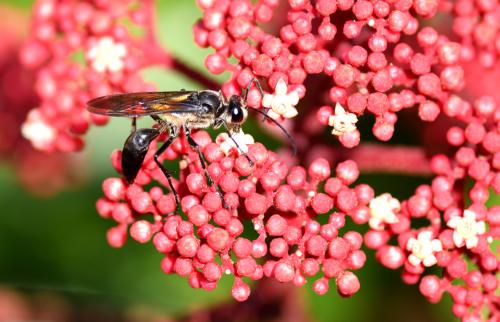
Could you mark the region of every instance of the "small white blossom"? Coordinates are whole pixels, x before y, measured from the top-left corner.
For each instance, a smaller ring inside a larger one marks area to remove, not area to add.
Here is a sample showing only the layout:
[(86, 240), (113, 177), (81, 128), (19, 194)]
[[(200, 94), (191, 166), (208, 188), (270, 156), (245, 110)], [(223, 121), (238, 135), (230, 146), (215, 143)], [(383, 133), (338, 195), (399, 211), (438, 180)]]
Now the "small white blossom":
[(47, 123), (46, 123), (41, 114), (37, 109), (33, 109), (27, 116), (26, 120), (21, 127), (22, 136), (26, 139), (30, 141), (34, 148), (41, 150), (48, 150), (54, 142), (56, 138), (57, 131)]
[(124, 66), (124, 62), (123, 60), (127, 53), (127, 50), (124, 44), (115, 42), (112, 37), (107, 36), (100, 39), (88, 50), (87, 54), (87, 58), (91, 63), (92, 68), (98, 72), (105, 72), (107, 69), (111, 72), (116, 72), (122, 70)]
[(409, 255), (408, 259), (411, 264), (415, 266), (422, 264), (427, 267), (431, 266), (437, 263), (437, 260), (434, 253), (442, 251), (442, 242), (438, 239), (433, 239), (433, 235), (432, 231), (423, 231), (418, 234), (417, 238), (412, 237), (408, 240), (407, 245), (407, 250), (413, 253)]
[(351, 132), (356, 130), (356, 124), (358, 120), (356, 115), (352, 113), (347, 112), (338, 102), (335, 107), (335, 114), (329, 117), (328, 124), (333, 127), (332, 134), (339, 136), (345, 133)]
[(464, 217), (455, 216), (448, 220), (447, 226), (454, 229), (453, 236), (453, 240), (457, 248), (465, 245), (469, 249), (476, 247), (479, 241), (478, 236), (484, 234), (486, 230), (485, 221), (476, 221), (476, 216), (474, 212), (470, 210), (465, 210), (463, 216)]
[(299, 94), (295, 91), (288, 93), (287, 83), (281, 78), (277, 82), (275, 89), (275, 93), (271, 94), (265, 93), (262, 101), (262, 105), (267, 108), (271, 108), (270, 109), (267, 114), (274, 119), (281, 117), (287, 118), (291, 118), (295, 117), (298, 113), (295, 107), (298, 103), (299, 99)]
[(388, 224), (397, 223), (398, 219), (396, 214), (400, 209), (400, 202), (389, 193), (385, 193), (371, 200), (369, 204), (371, 218), (369, 220), (369, 224), (372, 229), (377, 230), (381, 230), (384, 228), (384, 224)]
[[(241, 152), (248, 153), (248, 145), (254, 144), (254, 138), (249, 134), (244, 133), (240, 128), (240, 131), (232, 134), (233, 140), (229, 137), (228, 133), (222, 133), (217, 136), (216, 141), (226, 156), (230, 154), (232, 150), (237, 150), (239, 155)], [(239, 150), (234, 141), (235, 140), (242, 151)]]

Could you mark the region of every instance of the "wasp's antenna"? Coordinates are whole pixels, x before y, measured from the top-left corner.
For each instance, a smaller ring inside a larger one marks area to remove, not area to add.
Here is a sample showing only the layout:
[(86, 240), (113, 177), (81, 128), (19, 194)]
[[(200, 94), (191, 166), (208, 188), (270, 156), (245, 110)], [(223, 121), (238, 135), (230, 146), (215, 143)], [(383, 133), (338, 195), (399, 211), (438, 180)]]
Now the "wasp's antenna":
[(257, 86), (261, 94), (261, 96), (264, 96), (264, 94), (260, 83), (258, 79), (256, 78), (252, 78), (248, 84), (246, 89), (245, 90), (243, 97), (246, 102), (247, 98), (247, 97), (252, 84), (255, 83)]
[(287, 131), (285, 127), (284, 127), (277, 121), (264, 112), (258, 109), (253, 108), (251, 109), (263, 115), (264, 117), (272, 122), (280, 128), (287, 137), (292, 144), (293, 151), (293, 155), (294, 157), (297, 153), (297, 145), (295, 140), (291, 134)]

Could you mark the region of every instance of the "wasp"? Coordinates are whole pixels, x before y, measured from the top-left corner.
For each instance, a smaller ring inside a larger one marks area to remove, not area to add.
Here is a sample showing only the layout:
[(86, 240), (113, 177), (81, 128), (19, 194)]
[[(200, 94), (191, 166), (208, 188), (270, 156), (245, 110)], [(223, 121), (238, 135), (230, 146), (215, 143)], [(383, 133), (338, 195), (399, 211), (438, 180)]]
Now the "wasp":
[[(207, 170), (207, 162), (197, 143), (191, 136), (192, 130), (207, 128), (218, 128), (223, 127), (240, 152), (253, 164), (251, 160), (241, 149), (232, 135), (240, 130), (248, 115), (247, 96), (252, 83), (256, 83), (258, 88), (262, 94), (261, 85), (256, 79), (252, 79), (241, 96), (233, 95), (226, 100), (221, 91), (208, 90), (192, 91), (141, 92), (110, 95), (96, 98), (89, 101), (86, 106), (90, 112), (103, 115), (132, 118), (132, 130), (125, 142), (122, 152), (122, 171), (125, 179), (129, 184), (133, 182), (139, 171), (152, 141), (162, 133), (168, 131), (168, 138), (158, 149), (154, 155), (155, 162), (167, 179), (170, 189), (173, 193), (177, 204), (179, 204), (179, 196), (172, 182), (172, 175), (159, 159), (160, 155), (165, 152), (182, 130), (190, 147), (196, 150), (208, 182), (212, 186), (213, 182)], [(157, 123), (158, 127), (136, 129), (136, 118), (149, 116)], [(261, 114), (279, 127), (293, 144), (294, 154), (296, 150), (296, 145), (294, 139), (282, 125), (259, 109), (251, 109)], [(220, 188), (216, 184), (215, 188), (223, 200)]]

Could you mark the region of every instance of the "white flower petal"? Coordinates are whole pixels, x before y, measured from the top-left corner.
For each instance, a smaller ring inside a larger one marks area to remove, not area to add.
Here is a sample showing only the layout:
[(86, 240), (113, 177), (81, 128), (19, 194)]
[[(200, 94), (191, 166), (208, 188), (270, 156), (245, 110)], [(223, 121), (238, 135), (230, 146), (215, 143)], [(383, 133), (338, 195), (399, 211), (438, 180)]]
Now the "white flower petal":
[(291, 118), (295, 117), (298, 113), (298, 112), (295, 108), (291, 107), (291, 108), (287, 110), (283, 116), (286, 118)]
[(288, 94), (288, 95), (290, 102), (290, 104), (294, 106), (297, 105), (300, 99), (300, 98), (297, 92), (295, 91), (293, 91)]
[(383, 228), (382, 221), (380, 219), (373, 217), (369, 219), (369, 225), (372, 229), (377, 230), (383, 230)]
[(415, 245), (417, 242), (418, 241), (414, 238), (412, 237), (407, 241), (407, 245), (406, 249), (411, 251), (411, 250)]
[(459, 234), (455, 231), (454, 230), (453, 236), (453, 240), (456, 247), (461, 247), (463, 246), (465, 242), (464, 243), (464, 238)]
[(93, 69), (97, 71), (98, 72), (104, 72), (106, 68), (106, 64), (105, 66), (104, 62), (97, 60), (95, 60), (92, 64)]
[(342, 105), (341, 104), (337, 102), (335, 106), (335, 115), (347, 114), (346, 113), (346, 112)]
[(456, 216), (452, 217), (452, 218), (448, 220), (447, 225), (448, 227), (452, 228), (456, 228), (458, 224), (461, 220), (461, 218), (457, 216)]
[(116, 55), (121, 58), (125, 56), (127, 52), (126, 47), (122, 44), (118, 44), (116, 48), (115, 47), (116, 53)]
[(409, 254), (408, 261), (414, 266), (416, 266), (420, 265), (421, 261), (421, 259), (416, 256), (412, 254), (410, 256)]
[(472, 238), (467, 239), (465, 243), (467, 248), (470, 249), (475, 247), (479, 244), (478, 243), (479, 240), (477, 236)]
[(419, 233), (418, 238), (420, 240), (430, 240), (432, 239), (432, 235), (433, 235), (432, 231), (425, 230), (427, 231), (423, 231)]
[(273, 110), (269, 110), (267, 113), (268, 116), (274, 119), (275, 119), (275, 120), (280, 118), (280, 114), (275, 113)]
[(275, 89), (275, 94), (278, 95), (286, 95), (287, 93), (287, 85), (283, 78), (280, 78), (277, 83)]
[(432, 240), (432, 250), (436, 252), (439, 252), (443, 250), (441, 241), (439, 239), (436, 239)]
[(476, 220), (476, 216), (474, 212), (470, 210), (466, 209), (467, 210), (464, 210), (463, 216), (464, 218)]
[(486, 231), (486, 226), (484, 221), (479, 221), (481, 222), (477, 222), (476, 227), (476, 231), (478, 235), (481, 235), (485, 233)]
[(423, 261), (423, 265), (427, 267), (429, 267), (435, 265), (437, 262), (437, 260), (435, 256), (433, 255), (429, 255), (431, 256), (427, 256)]
[(273, 101), (273, 95), (267, 93), (265, 94), (264, 95), (262, 101), (262, 106), (267, 107), (265, 108), (270, 108)]

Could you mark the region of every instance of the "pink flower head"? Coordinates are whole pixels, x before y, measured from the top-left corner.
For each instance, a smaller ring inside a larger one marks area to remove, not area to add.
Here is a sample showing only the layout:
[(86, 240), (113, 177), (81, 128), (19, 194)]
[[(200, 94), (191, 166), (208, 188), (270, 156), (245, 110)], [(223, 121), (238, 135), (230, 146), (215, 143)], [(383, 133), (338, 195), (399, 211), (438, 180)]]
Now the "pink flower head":
[[(186, 216), (177, 214), (175, 200), (171, 192), (164, 192), (168, 187), (165, 178), (154, 162), (152, 156), (156, 150), (153, 143), (134, 184), (128, 186), (122, 179), (110, 178), (103, 183), (104, 196), (97, 203), (97, 209), (101, 216), (111, 219), (118, 224), (108, 232), (108, 240), (113, 247), (121, 247), (125, 241), (128, 227), (132, 238), (141, 243), (152, 241), (158, 251), (165, 255), (162, 265), (163, 271), (188, 277), (191, 286), (212, 290), (222, 277), (222, 273), (236, 277), (232, 295), (238, 300), (246, 299), (250, 291), (242, 288), (240, 278), (245, 277), (258, 280), (265, 276), (275, 278), (278, 282), (302, 285), (305, 281), (304, 277), (316, 275), (322, 269), (320, 281), (331, 279), (336, 280), (339, 292), (345, 296), (352, 296), (359, 288), (359, 280), (350, 272), (363, 267), (367, 256), (361, 251), (362, 237), (358, 232), (348, 232), (342, 235), (338, 232), (345, 224), (345, 216), (354, 210), (357, 199), (355, 191), (346, 184), (340, 183), (340, 192), (321, 188), (323, 182), (339, 179), (330, 176), (330, 165), (323, 159), (316, 159), (307, 170), (299, 166), (289, 168), (276, 153), (268, 150), (260, 143), (248, 143), (247, 156), (253, 161), (251, 165), (244, 154), (224, 153), (226, 141), (214, 143), (206, 132), (198, 132), (193, 135), (208, 163), (206, 168), (214, 184), (207, 181), (197, 153), (187, 145), (184, 137), (177, 138), (167, 150), (161, 159), (186, 160), (174, 185), (181, 198), (181, 207)], [(258, 236), (252, 240), (242, 236), (245, 220), (251, 221)], [(114, 153), (112, 158), (116, 168), (120, 172), (120, 153)], [(322, 225), (314, 218), (328, 215), (328, 223)], [(152, 214), (153, 221), (142, 220), (144, 214)], [(346, 211), (328, 214), (335, 207)], [(219, 186), (223, 196), (223, 203), (215, 185)], [(324, 290), (318, 286), (313, 289), (321, 294)], [(339, 167), (339, 176), (344, 174)], [(332, 197), (337, 194), (337, 201)]]

